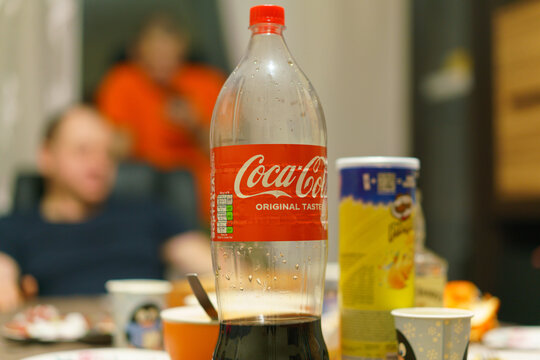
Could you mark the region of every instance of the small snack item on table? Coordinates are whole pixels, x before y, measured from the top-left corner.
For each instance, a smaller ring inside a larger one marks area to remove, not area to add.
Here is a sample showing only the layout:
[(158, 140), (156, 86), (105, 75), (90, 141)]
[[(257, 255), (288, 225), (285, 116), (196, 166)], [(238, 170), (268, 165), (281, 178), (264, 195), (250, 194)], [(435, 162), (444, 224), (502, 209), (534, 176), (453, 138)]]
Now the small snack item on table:
[(88, 322), (82, 314), (78, 313), (70, 313), (62, 316), (56, 307), (49, 305), (37, 305), (15, 315), (13, 320), (4, 325), (3, 330), (3, 335), (7, 338), (15, 340), (34, 340), (46, 342), (65, 341), (73, 341), (82, 337), (86, 334), (89, 328)]
[(471, 321), (471, 341), (481, 341), (485, 333), (498, 326), (497, 314), (500, 304), (500, 300), (487, 293), (482, 295), (480, 291), (472, 282), (466, 281), (451, 281), (446, 285), (444, 295), (444, 303), (445, 307), (458, 308), (470, 310), (475, 314)]

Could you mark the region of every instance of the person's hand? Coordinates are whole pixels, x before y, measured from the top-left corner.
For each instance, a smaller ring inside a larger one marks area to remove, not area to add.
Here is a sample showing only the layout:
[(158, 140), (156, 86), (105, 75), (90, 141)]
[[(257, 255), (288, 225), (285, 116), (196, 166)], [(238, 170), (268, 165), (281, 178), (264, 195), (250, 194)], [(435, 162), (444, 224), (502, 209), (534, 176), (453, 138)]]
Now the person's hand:
[(22, 304), (23, 298), (18, 285), (16, 281), (10, 280), (0, 281), (0, 313), (4, 312), (8, 312), (12, 311)]
[(21, 287), (22, 293), (25, 299), (35, 298), (38, 294), (39, 288), (37, 280), (31, 275), (24, 275), (21, 279)]
[(202, 233), (197, 231), (191, 231), (176, 236), (168, 240), (165, 244), (162, 250), (165, 261), (176, 269), (185, 272), (194, 272), (200, 274), (212, 273), (212, 264), (210, 243), (210, 239)]
[(14, 259), (4, 253), (0, 253), (0, 313), (14, 310), (17, 306), (21, 304), (23, 300), (18, 282), (19, 274), (19, 269)]

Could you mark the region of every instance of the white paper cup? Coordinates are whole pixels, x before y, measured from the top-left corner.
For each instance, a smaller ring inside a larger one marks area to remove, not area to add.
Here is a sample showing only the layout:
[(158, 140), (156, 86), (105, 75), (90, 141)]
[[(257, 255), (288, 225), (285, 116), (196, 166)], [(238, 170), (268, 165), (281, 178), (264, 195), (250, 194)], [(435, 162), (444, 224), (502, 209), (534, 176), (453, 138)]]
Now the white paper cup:
[(171, 283), (161, 280), (111, 280), (106, 283), (106, 288), (110, 295), (112, 302), (112, 307), (115, 324), (114, 345), (118, 347), (133, 347), (149, 349), (162, 349), (163, 345), (162, 332), (162, 325), (159, 314), (165, 307), (165, 297), (171, 290)]
[(470, 323), (473, 313), (466, 310), (446, 308), (404, 308), (391, 311), (394, 317), (398, 346), (398, 359), (403, 360), (466, 360), (470, 333)]

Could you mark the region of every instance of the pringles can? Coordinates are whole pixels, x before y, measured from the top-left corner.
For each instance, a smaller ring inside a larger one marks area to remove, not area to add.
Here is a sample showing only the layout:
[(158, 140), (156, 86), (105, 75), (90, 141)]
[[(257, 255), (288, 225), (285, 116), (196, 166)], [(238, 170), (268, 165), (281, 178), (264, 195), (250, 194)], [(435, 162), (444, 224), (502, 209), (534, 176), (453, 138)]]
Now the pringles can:
[(339, 295), (341, 318), (341, 348), (343, 360), (371, 359), (396, 359), (396, 338), (391, 310), (414, 306), (414, 256), (415, 234), (414, 224), (416, 180), (420, 165), (419, 159), (402, 157), (352, 157), (337, 159), (337, 165), (340, 175), (339, 236), (339, 258), (340, 268)]

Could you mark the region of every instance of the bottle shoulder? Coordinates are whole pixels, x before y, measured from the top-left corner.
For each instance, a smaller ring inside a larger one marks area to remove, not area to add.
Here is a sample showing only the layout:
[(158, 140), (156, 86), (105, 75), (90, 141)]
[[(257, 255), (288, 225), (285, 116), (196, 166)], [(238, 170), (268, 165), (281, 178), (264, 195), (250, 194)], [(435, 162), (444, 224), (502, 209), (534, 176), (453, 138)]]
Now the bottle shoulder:
[(251, 56), (244, 58), (226, 81), (217, 100), (213, 116), (211, 134), (212, 144), (217, 147), (231, 142), (236, 143), (255, 143), (259, 142), (268, 143), (304, 143), (322, 145), (326, 145), (326, 127), (324, 113), (318, 96), (311, 83), (291, 57), (281, 57), (259, 58)]

